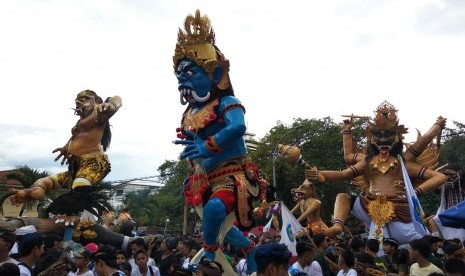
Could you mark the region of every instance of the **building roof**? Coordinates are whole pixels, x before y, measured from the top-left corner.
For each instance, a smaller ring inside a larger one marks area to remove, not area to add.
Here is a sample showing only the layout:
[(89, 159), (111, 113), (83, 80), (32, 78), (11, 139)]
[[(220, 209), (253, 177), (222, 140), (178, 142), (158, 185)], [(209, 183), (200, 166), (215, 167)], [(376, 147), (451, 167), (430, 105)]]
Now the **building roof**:
[(0, 171), (0, 191), (8, 190), (10, 188), (23, 188), (22, 184), (18, 181), (14, 179), (10, 179), (6, 176), (9, 174), (16, 173), (20, 172), (17, 170), (3, 170), (5, 171)]

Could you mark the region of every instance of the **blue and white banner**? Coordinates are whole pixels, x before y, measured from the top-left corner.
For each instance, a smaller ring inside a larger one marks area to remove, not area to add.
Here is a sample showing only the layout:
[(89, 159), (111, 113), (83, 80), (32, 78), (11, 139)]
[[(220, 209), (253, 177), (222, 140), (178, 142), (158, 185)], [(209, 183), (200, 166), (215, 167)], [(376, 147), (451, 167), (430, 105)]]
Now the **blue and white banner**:
[(291, 251), (293, 256), (297, 256), (296, 247), (296, 237), (299, 232), (303, 227), (285, 205), (282, 201), (281, 204), (282, 225), (281, 232), (281, 239), (279, 243), (287, 245), (289, 251)]
[(409, 176), (402, 159), (399, 155), (398, 159), (401, 165), (404, 181), (408, 202), (410, 213), (415, 230), (422, 236), (429, 234), (429, 231), (424, 223), (422, 218), (424, 217), (424, 212), (420, 204), (420, 202), (415, 192)]

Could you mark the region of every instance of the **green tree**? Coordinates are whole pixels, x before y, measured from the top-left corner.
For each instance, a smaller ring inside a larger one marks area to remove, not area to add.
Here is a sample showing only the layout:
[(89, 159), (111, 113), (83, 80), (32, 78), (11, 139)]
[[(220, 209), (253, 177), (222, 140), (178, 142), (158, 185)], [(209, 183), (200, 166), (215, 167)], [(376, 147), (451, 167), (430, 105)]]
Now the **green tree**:
[(164, 227), (166, 219), (169, 218), (170, 222), (169, 225), (169, 229), (173, 230), (180, 233), (183, 225), (184, 204), (185, 202), (183, 192), (183, 187), (182, 185), (188, 174), (187, 162), (184, 160), (180, 161), (166, 160), (158, 169), (160, 176), (159, 181), (165, 185), (154, 195), (154, 199), (158, 204), (154, 210), (157, 218), (156, 222), (160, 227)]
[[(343, 159), (341, 125), (334, 122), (330, 117), (319, 119), (307, 119), (297, 118), (290, 126), (278, 125), (271, 129), (271, 131), (262, 138), (255, 151), (251, 153), (254, 161), (260, 168), (266, 172), (268, 178), (272, 183), (273, 153), (278, 143), (285, 144), (292, 144), (296, 145), (300, 148), (303, 159), (307, 161), (310, 165), (316, 165), (319, 169), (340, 170), (346, 167)], [(305, 180), (304, 170), (301, 166), (294, 164), (288, 164), (278, 157), (275, 161), (276, 182), (277, 196), (290, 208), (295, 204), (292, 200), (290, 192), (291, 189), (300, 185)], [(334, 201), (337, 194), (341, 192), (351, 193), (351, 189), (350, 182), (328, 182), (321, 184), (317, 184), (317, 189), (323, 204), (322, 209), (322, 217), (325, 221), (329, 221), (334, 208)], [(356, 125), (357, 132), (362, 125)], [(281, 138), (287, 133), (284, 139)]]
[[(47, 177), (50, 173), (46, 171), (40, 171), (36, 169), (31, 168), (26, 165), (16, 167), (16, 172), (10, 173), (6, 175), (7, 178), (16, 180), (22, 184), (23, 188), (30, 188), (38, 179), (42, 178)], [(38, 201), (26, 201), (23, 206), (22, 210), (31, 210), (37, 205)], [(5, 199), (6, 198), (2, 198), (2, 204)], [(10, 194), (6, 194), (5, 196), (7, 197)]]
[(151, 189), (149, 188), (147, 189), (141, 190), (133, 192), (126, 194), (123, 200), (124, 209), (128, 210), (136, 224), (140, 226), (153, 225), (156, 221), (154, 210), (158, 204), (151, 194)]
[(441, 153), (440, 155), (442, 164), (449, 163), (457, 163), (463, 167), (465, 164), (465, 125), (461, 123), (455, 121), (452, 123), (456, 126), (453, 128), (445, 128), (443, 135), (443, 144), (441, 148)]

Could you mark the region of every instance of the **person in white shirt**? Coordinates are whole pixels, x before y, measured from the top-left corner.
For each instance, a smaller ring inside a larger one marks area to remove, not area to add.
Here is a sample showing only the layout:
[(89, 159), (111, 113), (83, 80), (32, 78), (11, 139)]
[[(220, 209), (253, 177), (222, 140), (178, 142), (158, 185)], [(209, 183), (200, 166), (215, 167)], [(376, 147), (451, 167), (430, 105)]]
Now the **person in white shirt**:
[(338, 266), (342, 268), (338, 273), (337, 276), (357, 276), (357, 272), (356, 271), (353, 267), (354, 267), (355, 259), (354, 255), (351, 251), (344, 249), (340, 249), (340, 253), (338, 259)]
[(160, 276), (160, 273), (158, 268), (154, 266), (149, 266), (148, 263), (148, 257), (147, 253), (143, 250), (139, 250), (134, 254), (135, 260), (135, 264), (136, 262), (137, 267), (132, 269), (131, 276)]
[[(128, 260), (128, 262), (132, 267), (133, 268), (137, 267), (135, 260), (135, 256), (134, 254), (140, 250), (147, 251), (144, 239), (140, 238), (135, 238), (137, 239), (132, 240), (129, 244), (131, 251), (132, 255), (133, 255), (131, 259)], [(148, 260), (148, 265), (151, 266), (156, 266), (154, 259), (149, 257)]]
[(195, 241), (191, 239), (190, 240), (186, 240), (181, 243), (180, 250), (180, 254), (182, 255), (183, 259), (181, 259), (182, 261), (182, 263), (180, 263), (181, 267), (187, 270), (191, 259), (190, 257), (190, 253), (195, 243)]
[(237, 249), (236, 255), (238, 262), (236, 265), (236, 274), (239, 276), (246, 276), (247, 274), (247, 260), (246, 260), (244, 252), (240, 249), (238, 251)]
[[(89, 263), (89, 259), (91, 255), (90, 251), (84, 248), (75, 251), (73, 251), (74, 259), (74, 263), (77, 269), (77, 271), (72, 275), (75, 276), (94, 276), (94, 275), (93, 271), (88, 268), (87, 265)], [(67, 275), (70, 276), (70, 274)]]
[(19, 252), (21, 255), (20, 262), (18, 266), (20, 270), (20, 276), (31, 276), (33, 267), (36, 262), (44, 252), (44, 238), (38, 233), (31, 233), (23, 236), (19, 244)]
[(416, 239), (410, 242), (410, 246), (409, 255), (411, 264), (409, 275), (414, 276), (424, 276), (429, 275), (433, 273), (437, 273), (444, 274), (442, 270), (430, 262), (428, 258), (431, 253), (431, 245), (425, 238), (419, 238), (421, 239)]
[(297, 256), (298, 254), (298, 260), (293, 264), (289, 267), (288, 272), (291, 276), (296, 275), (297, 275), (302, 272), (307, 274), (308, 275), (315, 275), (313, 274), (309, 274), (312, 273), (310, 265), (312, 264), (316, 249), (314, 245), (307, 241), (299, 241), (296, 246)]
[(1, 230), (0, 235), (0, 265), (2, 265), (5, 263), (9, 263), (18, 264), (19, 262), (9, 256), (9, 253), (16, 241), (16, 237), (14, 233), (5, 230)]

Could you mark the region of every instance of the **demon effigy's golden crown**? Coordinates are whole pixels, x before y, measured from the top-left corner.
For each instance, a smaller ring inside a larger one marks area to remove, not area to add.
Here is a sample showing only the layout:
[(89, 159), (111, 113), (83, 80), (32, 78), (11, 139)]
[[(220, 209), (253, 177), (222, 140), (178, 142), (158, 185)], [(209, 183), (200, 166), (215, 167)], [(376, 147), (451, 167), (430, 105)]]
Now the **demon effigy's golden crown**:
[(195, 16), (189, 15), (186, 18), (184, 24), (185, 32), (179, 28), (178, 37), (178, 42), (176, 43), (175, 54), (173, 57), (174, 67), (175, 71), (177, 65), (181, 59), (188, 59), (200, 66), (208, 73), (212, 72), (217, 64), (217, 53), (215, 47), (215, 35), (209, 19), (206, 15), (200, 17), (200, 11), (196, 10)]
[(393, 105), (386, 101), (385, 101), (379, 105), (375, 111), (375, 117), (368, 122), (368, 129), (371, 131), (391, 130), (395, 130), (401, 134), (407, 133), (407, 129), (402, 125), (398, 125), (397, 109)]

